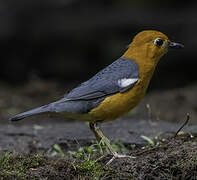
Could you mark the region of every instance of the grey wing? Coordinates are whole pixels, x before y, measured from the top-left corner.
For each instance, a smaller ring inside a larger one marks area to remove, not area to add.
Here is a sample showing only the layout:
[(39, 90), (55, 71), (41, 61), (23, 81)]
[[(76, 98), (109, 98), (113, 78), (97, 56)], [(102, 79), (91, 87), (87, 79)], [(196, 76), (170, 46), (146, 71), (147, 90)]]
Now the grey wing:
[(23, 118), (37, 114), (44, 113), (68, 113), (67, 115), (70, 113), (87, 113), (99, 105), (106, 97), (114, 94), (120, 92), (120, 93), (124, 92), (133, 87), (135, 83), (139, 80), (139, 76), (138, 65), (132, 60), (124, 58), (120, 58), (99, 72), (89, 80), (83, 83), (76, 88), (73, 89), (70, 93), (66, 94), (63, 98), (58, 101), (52, 103), (29, 111), (16, 116), (11, 120), (19, 120)]
[(89, 112), (100, 104), (106, 97), (114, 94), (120, 92), (120, 93), (124, 92), (133, 87), (135, 83), (139, 80), (139, 73), (137, 64), (133, 60), (122, 58), (120, 58), (99, 72), (89, 80), (81, 84), (77, 87), (73, 89), (70, 93), (66, 94), (62, 99), (51, 104), (51, 111), (58, 112), (85, 113)]
[(134, 60), (123, 58), (119, 58), (119, 59), (115, 61), (110, 65), (105, 68), (99, 72), (97, 74), (87, 81), (83, 83), (64, 96), (65, 101), (66, 100), (87, 100), (99, 98), (106, 96), (112, 95), (119, 92), (123, 92), (133, 87), (135, 83), (139, 80), (139, 73), (138, 66)]

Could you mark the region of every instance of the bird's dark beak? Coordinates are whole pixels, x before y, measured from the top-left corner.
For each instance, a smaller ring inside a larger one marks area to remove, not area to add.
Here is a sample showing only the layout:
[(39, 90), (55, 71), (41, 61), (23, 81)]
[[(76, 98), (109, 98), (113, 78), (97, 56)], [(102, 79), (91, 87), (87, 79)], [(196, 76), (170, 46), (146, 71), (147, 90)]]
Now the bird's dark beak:
[(184, 45), (179, 43), (174, 42), (170, 42), (169, 47), (173, 49), (180, 49), (184, 48)]

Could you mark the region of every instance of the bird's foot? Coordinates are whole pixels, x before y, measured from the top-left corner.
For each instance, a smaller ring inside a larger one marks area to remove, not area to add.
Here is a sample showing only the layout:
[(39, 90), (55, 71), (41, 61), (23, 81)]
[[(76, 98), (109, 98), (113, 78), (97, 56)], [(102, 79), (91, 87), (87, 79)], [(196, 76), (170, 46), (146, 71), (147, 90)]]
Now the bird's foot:
[(121, 155), (117, 153), (114, 153), (112, 158), (110, 160), (106, 165), (107, 166), (112, 163), (113, 160), (117, 158), (132, 158), (133, 159), (137, 157), (125, 155)]

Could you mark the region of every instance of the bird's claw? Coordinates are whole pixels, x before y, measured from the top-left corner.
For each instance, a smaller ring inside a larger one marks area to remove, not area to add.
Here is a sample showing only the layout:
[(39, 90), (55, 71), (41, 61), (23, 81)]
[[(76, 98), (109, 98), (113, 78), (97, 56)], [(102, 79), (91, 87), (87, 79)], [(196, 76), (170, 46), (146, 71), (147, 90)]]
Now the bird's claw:
[(121, 155), (117, 153), (116, 153), (114, 154), (113, 155), (113, 156), (110, 160), (106, 165), (107, 167), (110, 163), (111, 164), (112, 161), (117, 158), (132, 158), (133, 159), (137, 157), (125, 155)]

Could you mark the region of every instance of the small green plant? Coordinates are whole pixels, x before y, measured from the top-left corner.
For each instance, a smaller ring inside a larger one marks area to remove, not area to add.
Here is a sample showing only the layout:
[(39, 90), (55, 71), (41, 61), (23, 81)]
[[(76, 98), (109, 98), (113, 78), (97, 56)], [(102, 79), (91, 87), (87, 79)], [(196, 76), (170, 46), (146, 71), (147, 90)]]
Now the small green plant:
[(131, 144), (130, 146), (132, 151), (133, 150), (134, 150), (136, 146), (135, 144)]
[(91, 147), (89, 147), (85, 149), (84, 147), (80, 147), (77, 151), (68, 151), (67, 153), (73, 157), (73, 156), (78, 159), (83, 159), (89, 161), (91, 155), (93, 151)]
[(113, 142), (112, 146), (116, 152), (120, 151), (123, 152), (127, 149), (126, 148), (123, 143), (121, 143), (119, 139), (115, 139), (114, 144)]
[[(73, 165), (76, 169), (83, 180), (84, 175), (85, 176), (89, 176), (93, 178), (91, 179), (99, 179), (100, 176), (106, 173), (106, 171), (104, 171), (104, 167), (100, 164), (97, 162), (104, 156), (100, 156), (100, 154), (103, 154), (103, 149), (107, 148), (104, 145), (103, 141), (98, 142), (100, 143), (96, 143), (88, 147), (81, 147), (76, 151), (69, 151), (67, 152), (71, 157), (70, 161), (71, 160)], [(99, 158), (98, 159), (98, 155), (99, 153)], [(74, 163), (73, 161), (74, 159)]]
[(52, 154), (53, 156), (58, 155), (61, 157), (64, 157), (64, 153), (61, 148), (58, 144), (54, 144), (53, 147), (55, 151), (52, 152)]
[(92, 144), (91, 146), (87, 147), (81, 147), (76, 151), (68, 151), (67, 153), (70, 155), (75, 157), (75, 158), (87, 161), (90, 161), (91, 158), (94, 158), (92, 157), (98, 154), (102, 154), (102, 155), (104, 154), (103, 150), (107, 148), (106, 147), (103, 142), (102, 140), (98, 143)]
[(141, 135), (141, 138), (148, 142), (149, 145), (154, 146), (155, 146), (155, 145), (154, 141), (150, 138), (146, 136)]
[(54, 157), (55, 156), (64, 157), (65, 154), (64, 153), (60, 146), (58, 144), (54, 144), (53, 147), (48, 150), (48, 152), (50, 155), (50, 156)]

